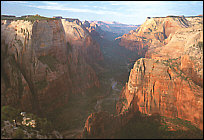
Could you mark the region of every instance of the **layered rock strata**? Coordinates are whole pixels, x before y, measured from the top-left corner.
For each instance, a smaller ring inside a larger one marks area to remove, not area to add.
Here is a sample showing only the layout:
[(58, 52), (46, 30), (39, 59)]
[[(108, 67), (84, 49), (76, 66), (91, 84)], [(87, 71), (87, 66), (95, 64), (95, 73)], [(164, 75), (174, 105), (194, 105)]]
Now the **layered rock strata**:
[(146, 58), (136, 61), (134, 66), (130, 73), (129, 80), (121, 94), (121, 99), (125, 99), (127, 103), (122, 108), (122, 104), (118, 103), (118, 111), (122, 112), (130, 106), (136, 104), (139, 106), (139, 111), (145, 114), (151, 115), (155, 113), (158, 113), (163, 116), (167, 116), (173, 118), (181, 118), (190, 121), (202, 130), (203, 124), (203, 53), (202, 49), (203, 35), (202, 17), (167, 17), (165, 18), (152, 18), (147, 20), (138, 31), (135, 36), (143, 36), (146, 30), (150, 30), (153, 26), (155, 31), (162, 30), (163, 37), (155, 37), (155, 32), (150, 32), (148, 37), (146, 38), (151, 40), (151, 43), (145, 55)]
[(37, 20), (33, 22), (29, 21), (19, 20), (15, 21), (11, 20), (1, 20), (1, 76), (1, 105), (13, 105), (21, 108), (26, 111), (34, 110), (39, 113), (39, 111), (48, 112), (66, 103), (70, 94), (80, 93), (86, 89), (95, 86), (99, 86), (99, 82), (92, 66), (93, 65), (103, 59), (99, 46), (91, 37), (86, 29), (83, 28), (81, 22), (78, 20)]
[[(177, 70), (172, 67), (172, 63), (168, 63), (167, 61), (161, 61), (150, 59), (142, 58), (136, 62), (133, 68), (130, 73), (129, 80), (121, 94), (121, 98), (127, 101), (122, 104), (118, 103), (118, 110), (121, 114), (131, 106), (138, 106), (141, 113), (150, 115), (155, 114), (159, 114), (162, 116), (166, 116), (172, 118), (181, 118), (185, 120), (191, 121), (193, 123), (202, 130), (203, 124), (203, 88), (195, 83), (195, 82), (178, 68)], [(173, 65), (177, 65), (174, 62)]]
[[(132, 50), (141, 55), (145, 56), (147, 58), (142, 58), (136, 61), (133, 68), (130, 73), (129, 79), (121, 93), (119, 102), (117, 103), (116, 108), (119, 114), (110, 119), (113, 125), (115, 121), (118, 125), (113, 129), (121, 128), (130, 120), (139, 115), (131, 115), (139, 112), (151, 116), (158, 115), (173, 118), (180, 118), (189, 121), (202, 130), (203, 130), (203, 17), (201, 16), (190, 17), (176, 16), (170, 16), (161, 18), (157, 17), (153, 18), (147, 18), (146, 22), (136, 30), (131, 31), (120, 38), (120, 45)], [(89, 135), (95, 135), (93, 130), (88, 128), (91, 126), (101, 126), (105, 122), (95, 124), (89, 123), (87, 119), (84, 132), (88, 132)], [(115, 120), (120, 116), (125, 120), (123, 124)], [(95, 120), (103, 116), (95, 116)], [(92, 128), (96, 130), (100, 129), (100, 127)]]
[(192, 17), (176, 16), (169, 16), (165, 17), (161, 17), (147, 18), (145, 22), (139, 27), (135, 30), (130, 31), (128, 34), (125, 34), (121, 37), (117, 39), (120, 39), (120, 45), (134, 51), (134, 50), (141, 54), (145, 55), (146, 51), (152, 50), (152, 49), (164, 46), (164, 45), (168, 44), (169, 40), (171, 40), (172, 36), (179, 30), (188, 30), (194, 26), (196, 26), (195, 23), (196, 21), (196, 24), (201, 24), (198, 22), (202, 22), (202, 17)]

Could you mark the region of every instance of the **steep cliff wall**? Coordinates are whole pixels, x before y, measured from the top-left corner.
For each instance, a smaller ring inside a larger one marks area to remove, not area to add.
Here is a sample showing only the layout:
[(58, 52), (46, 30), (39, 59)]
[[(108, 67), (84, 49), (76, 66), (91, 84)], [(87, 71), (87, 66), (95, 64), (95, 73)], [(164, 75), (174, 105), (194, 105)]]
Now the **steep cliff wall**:
[[(92, 38), (89, 33), (86, 29), (82, 24), (80, 20), (78, 24), (68, 21), (70, 20), (62, 19), (62, 23), (65, 30), (66, 38), (66, 39), (70, 44), (71, 46), (75, 46), (72, 48), (76, 50), (73, 51), (80, 51), (85, 59), (89, 64), (92, 64), (97, 62), (104, 59), (103, 58), (102, 53), (101, 53), (99, 44), (93, 39)], [(93, 52), (95, 53), (92, 53)]]
[(66, 21), (66, 22), (59, 20), (37, 20), (32, 22), (21, 20), (14, 21), (10, 20), (2, 20), (1, 23), (1, 63), (2, 61), (1, 70), (2, 70), (1, 75), (1, 90), (2, 92), (1, 97), (2, 105), (15, 105), (27, 111), (32, 110), (39, 113), (39, 111), (48, 112), (66, 103), (70, 94), (79, 93), (88, 88), (95, 86), (99, 86), (99, 82), (95, 73), (91, 65), (103, 59), (102, 55), (101, 55), (99, 46), (91, 37), (86, 30), (82, 28), (79, 21)]
[(178, 117), (192, 122), (202, 129), (203, 125), (203, 88), (198, 85), (190, 78), (186, 75), (179, 69), (175, 70), (173, 66), (177, 63), (171, 63), (167, 61), (161, 61), (150, 59), (142, 58), (135, 63), (134, 67), (131, 71), (128, 82), (126, 86), (123, 90), (121, 94), (121, 99), (124, 99), (128, 101), (124, 105), (120, 104), (118, 106), (118, 111), (123, 112), (131, 106), (135, 106), (135, 105), (139, 106), (139, 112), (150, 115), (158, 113), (162, 116), (167, 116), (173, 118)]
[[(152, 41), (146, 53), (145, 60), (144, 58), (136, 61), (134, 66), (130, 73), (129, 80), (121, 94), (121, 99), (124, 99), (123, 104), (118, 103), (118, 111), (123, 112), (131, 106), (135, 105), (139, 106), (139, 111), (145, 114), (150, 114), (158, 113), (163, 116), (167, 116), (171, 118), (181, 118), (192, 122), (202, 130), (203, 124), (203, 56), (202, 47), (199, 48), (199, 42), (203, 42), (203, 36), (202, 17), (198, 17), (188, 18), (184, 21), (183, 17), (176, 18), (168, 17), (166, 18), (156, 18), (148, 19), (141, 27), (141, 29), (135, 34), (140, 36), (144, 35), (144, 32), (151, 27), (158, 30), (163, 30), (164, 38), (165, 39), (158, 42), (158, 38), (152, 38), (153, 34), (151, 32), (149, 37)], [(160, 25), (155, 23), (162, 23), (162, 29)], [(152, 21), (150, 24), (148, 20)]]
[[(127, 34), (123, 35), (120, 39), (121, 40), (120, 45), (136, 51), (136, 53), (141, 54), (147, 58), (142, 58), (136, 61), (133, 68), (130, 73), (128, 82), (126, 84), (121, 93), (120, 98), (116, 106), (118, 114), (105, 122), (110, 122), (112, 123), (110, 124), (115, 126), (112, 132), (124, 127), (130, 120), (138, 120), (138, 111), (142, 114), (146, 114), (149, 116), (153, 116), (158, 115), (174, 119), (180, 118), (189, 121), (202, 130), (203, 130), (203, 17), (166, 17), (162, 18), (148, 18), (144, 24), (139, 27), (136, 31), (131, 31)], [(83, 134), (87, 133), (87, 135), (98, 137), (94, 132), (99, 130), (107, 125), (102, 121), (100, 122), (88, 122), (89, 118), (96, 120), (103, 117), (99, 114), (95, 116), (92, 115), (87, 119)], [(177, 130), (181, 129), (186, 130), (186, 127), (175, 125)], [(103, 132), (109, 135), (108, 128), (107, 131)], [(97, 123), (99, 127), (95, 127)], [(163, 123), (159, 120), (161, 125)], [(171, 132), (176, 130), (172, 129)]]

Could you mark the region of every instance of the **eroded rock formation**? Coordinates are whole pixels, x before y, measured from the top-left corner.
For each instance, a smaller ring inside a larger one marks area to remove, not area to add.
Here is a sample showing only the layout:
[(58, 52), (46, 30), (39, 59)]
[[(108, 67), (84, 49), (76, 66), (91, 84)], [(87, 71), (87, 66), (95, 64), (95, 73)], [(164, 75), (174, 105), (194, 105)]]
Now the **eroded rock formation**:
[[(121, 40), (120, 45), (132, 50), (134, 50), (146, 57), (147, 58), (142, 58), (136, 61), (133, 68), (130, 73), (129, 79), (121, 93), (119, 102), (117, 104), (116, 108), (118, 113), (111, 122), (117, 122), (117, 128), (121, 128), (130, 120), (134, 119), (134, 117), (139, 115), (132, 115), (138, 111), (153, 117), (155, 114), (171, 118), (180, 118), (189, 121), (202, 130), (203, 130), (203, 55), (203, 17), (188, 17), (168, 16), (170, 17), (156, 18), (148, 18), (144, 24), (139, 27), (136, 31), (131, 31), (127, 34), (123, 35), (120, 39)], [(117, 116), (121, 116), (126, 123), (120, 123), (116, 120)], [(87, 120), (85, 129), (90, 126)], [(88, 131), (91, 136), (93, 131)], [(102, 116), (95, 116), (99, 118)], [(96, 126), (93, 123), (92, 126)]]
[(163, 116), (167, 116), (173, 118), (179, 118), (190, 121), (203, 130), (203, 56), (202, 47), (199, 48), (199, 42), (203, 42), (203, 30), (202, 17), (190, 17), (186, 18), (182, 17), (167, 17), (165, 18), (154, 18), (148, 19), (141, 27), (134, 36), (144, 36), (145, 32), (153, 27), (155, 31), (163, 31), (162, 33), (155, 36), (155, 32), (150, 32), (147, 39), (151, 39), (151, 43), (146, 53), (146, 58), (140, 59), (136, 61), (134, 66), (130, 73), (129, 80), (121, 94), (121, 99), (125, 99), (127, 103), (123, 106), (118, 102), (118, 111), (123, 112), (132, 105), (139, 105), (139, 111), (145, 114), (151, 114), (158, 113)]
[(64, 19), (62, 20), (37, 20), (33, 22), (21, 20), (14, 21), (10, 20), (1, 20), (1, 76), (1, 105), (11, 105), (22, 108), (24, 111), (32, 110), (39, 113), (39, 111), (48, 112), (62, 105), (67, 102), (70, 94), (80, 93), (86, 89), (95, 86), (99, 86), (99, 82), (92, 66), (93, 65), (103, 59), (103, 57), (100, 51), (99, 45), (92, 39), (87, 30), (82, 27), (82, 23), (78, 20)]
[(169, 63), (165, 61), (161, 61), (150, 59), (146, 59), (142, 58), (135, 63), (134, 67), (131, 71), (128, 82), (123, 90), (121, 94), (121, 99), (127, 100), (125, 104), (118, 104), (118, 110), (120, 113), (127, 109), (132, 105), (136, 105), (139, 106), (139, 112), (150, 115), (158, 113), (162, 116), (166, 116), (171, 118), (175, 118), (177, 117), (186, 120), (190, 121), (196, 125), (202, 130), (203, 124), (203, 88), (196, 84), (192, 79), (182, 72), (179, 68), (176, 71), (172, 66), (177, 64), (175, 63)]

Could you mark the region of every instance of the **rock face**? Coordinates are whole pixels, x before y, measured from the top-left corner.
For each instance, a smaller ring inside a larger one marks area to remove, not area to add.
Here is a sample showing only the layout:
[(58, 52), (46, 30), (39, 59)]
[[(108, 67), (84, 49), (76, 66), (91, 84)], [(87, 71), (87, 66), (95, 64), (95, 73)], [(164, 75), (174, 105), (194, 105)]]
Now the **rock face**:
[(82, 133), (81, 136), (78, 137), (83, 138), (99, 138), (108, 139), (112, 138), (114, 139), (116, 138), (115, 135), (122, 127), (126, 125), (129, 119), (133, 117), (136, 113), (132, 112), (127, 112), (123, 114), (119, 114), (115, 116), (105, 111), (98, 111), (100, 112), (93, 113), (88, 117), (85, 123), (85, 125)]
[(130, 73), (129, 80), (121, 94), (121, 99), (127, 100), (126, 105), (118, 104), (118, 110), (121, 114), (126, 109), (127, 109), (131, 106), (138, 106), (140, 112), (146, 114), (150, 115), (158, 113), (162, 116), (166, 116), (172, 118), (177, 118), (175, 117), (181, 118), (185, 120), (191, 121), (193, 123), (201, 129), (202, 129), (203, 125), (203, 88), (198, 85), (190, 78), (179, 69), (175, 70), (173, 66), (177, 63), (169, 63), (166, 61), (161, 61), (150, 59), (142, 58), (137, 61), (134, 66)]
[(201, 17), (190, 18), (186, 18), (183, 16), (172, 16), (174, 17), (168, 16), (170, 17), (161, 17), (147, 18), (144, 24), (143, 24), (138, 28), (135, 30), (130, 31), (128, 34), (124, 34), (120, 39), (120, 45), (125, 47), (131, 50), (135, 50), (139, 53), (145, 55), (146, 51), (152, 50), (152, 49), (161, 47), (167, 44), (170, 39), (171, 41), (172, 36), (179, 30), (185, 32), (187, 34), (191, 31), (187, 32), (186, 31), (193, 27), (191, 26), (195, 26), (195, 22), (193, 24), (191, 20), (195, 21), (198, 23), (201, 18)]
[[(126, 101), (125, 105), (118, 103), (118, 110), (121, 114), (126, 109), (137, 104), (140, 112), (151, 115), (157, 113), (163, 116), (174, 118), (178, 117), (179, 118), (190, 121), (202, 130), (203, 128), (203, 54), (202, 49), (199, 48), (199, 42), (203, 42), (203, 30), (202, 17), (190, 17), (186, 18), (182, 17), (168, 17), (164, 18), (153, 18), (146, 21), (135, 34), (135, 37), (144, 36), (145, 32), (153, 27), (157, 34), (154, 32), (150, 32), (149, 37), (145, 36), (152, 41), (146, 53), (145, 57), (136, 61), (134, 66), (130, 73), (129, 80), (121, 94), (121, 99), (125, 99)], [(161, 30), (161, 33), (157, 32)], [(133, 37), (133, 34), (129, 35)]]
[[(108, 112), (99, 112), (97, 113), (93, 113), (87, 118), (83, 132), (81, 138), (107, 138), (107, 129), (109, 129), (113, 128), (113, 125), (109, 125), (113, 122), (110, 121), (113, 120), (113, 116), (112, 119), (110, 115)], [(110, 130), (109, 132), (111, 132)]]
[(99, 86), (99, 82), (92, 66), (93, 65), (103, 59), (99, 46), (91, 37), (86, 29), (83, 28), (81, 23), (79, 20), (69, 19), (64, 20), (37, 20), (32, 22), (21, 20), (14, 21), (10, 20), (2, 20), (1, 23), (1, 71), (1, 105), (14, 105), (21, 108), (26, 111), (31, 110), (37, 113), (41, 113), (38, 111), (48, 112), (66, 103), (70, 94), (80, 93), (86, 89), (95, 86)]
[[(150, 116), (158, 115), (173, 118), (180, 118), (189, 121), (202, 130), (203, 130), (203, 54), (203, 17), (165, 17), (163, 18), (148, 18), (144, 24), (139, 27), (136, 31), (131, 31), (120, 38), (121, 42), (120, 41), (121, 46), (125, 46), (126, 48), (134, 50), (146, 57), (147, 58), (142, 58), (136, 61), (133, 68), (130, 73), (128, 82), (121, 92), (120, 99), (116, 106), (119, 115), (113, 116), (110, 124), (116, 126), (114, 129), (123, 127), (130, 119), (135, 117), (138, 111), (143, 114), (146, 114)], [(97, 130), (101, 127), (96, 127), (96, 124), (100, 126), (106, 123), (105, 122), (93, 124), (93, 122), (89, 123), (87, 118), (87, 121), (85, 127), (89, 135), (93, 134), (94, 130), (89, 129), (91, 125), (93, 129)], [(88, 118), (98, 119), (103, 116), (95, 116), (96, 118), (93, 115)], [(121, 117), (124, 118), (119, 121), (116, 120)]]

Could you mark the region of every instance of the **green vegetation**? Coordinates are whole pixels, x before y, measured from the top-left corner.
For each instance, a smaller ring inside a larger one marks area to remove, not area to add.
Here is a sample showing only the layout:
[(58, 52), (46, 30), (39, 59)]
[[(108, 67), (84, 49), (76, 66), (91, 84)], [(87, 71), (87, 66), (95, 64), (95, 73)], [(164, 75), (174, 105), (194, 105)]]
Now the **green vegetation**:
[(13, 139), (24, 139), (24, 133), (22, 129), (20, 128), (19, 128), (13, 133), (12, 138)]
[(176, 58), (174, 59), (163, 60), (163, 64), (167, 66), (168, 66), (178, 74), (174, 68), (175, 67), (177, 67), (178, 70), (178, 65), (180, 65), (176, 62), (172, 62), (174, 61), (178, 59), (179, 58)]
[[(203, 137), (203, 133), (200, 129), (193, 125), (190, 121), (184, 120), (180, 118), (170, 118), (162, 116), (161, 115), (161, 120), (164, 125), (163, 125), (160, 127), (162, 136), (160, 137), (165, 138), (189, 138), (187, 139), (191, 138), (191, 139), (193, 138), (198, 139), (196, 138), (201, 138)], [(173, 127), (177, 130), (173, 131), (169, 131), (168, 127), (170, 126), (175, 126)], [(184, 127), (188, 129), (185, 131), (181, 129), (180, 130), (180, 126), (182, 128)], [(168, 125), (167, 123), (168, 121)]]
[(126, 98), (123, 98), (118, 101), (123, 105), (127, 104), (128, 103)]
[(84, 91), (84, 95), (75, 94), (71, 94), (69, 98), (69, 102), (62, 107), (55, 110), (47, 115), (49, 117), (48, 119), (52, 120), (52, 121), (54, 125), (57, 130), (62, 131), (67, 131), (75, 129), (82, 129), (84, 126), (86, 120), (91, 113), (95, 112), (95, 110), (94, 108), (97, 102), (97, 96), (101, 96), (101, 92), (100, 89), (96, 88), (91, 88), (93, 89), (88, 89), (85, 93)]
[(115, 138), (131, 139), (131, 138), (135, 139), (134, 138), (140, 139), (140, 138), (144, 139), (149, 138), (153, 139), (154, 138), (160, 138), (159, 129), (160, 124), (159, 123), (154, 121), (149, 117), (147, 116), (141, 117), (141, 115), (137, 115), (139, 116), (136, 116), (132, 119), (124, 126), (122, 128), (119, 132), (116, 133)]
[[(186, 138), (191, 139), (195, 138), (196, 139), (200, 138), (199, 139), (203, 137), (203, 132), (199, 129), (194, 126), (188, 121), (177, 118), (173, 119), (162, 116), (147, 116), (143, 115), (140, 113), (139, 113), (134, 117), (124, 126), (122, 128), (120, 131), (116, 132), (115, 137), (116, 138), (126, 138), (124, 139), (132, 138), (136, 138), (147, 139), (145, 138), (154, 139), (175, 139), (182, 138), (180, 139)], [(176, 126), (184, 128), (183, 127), (189, 128), (187, 129), (189, 130), (176, 129)], [(175, 131), (172, 131), (168, 128), (172, 126), (174, 128), (175, 128)], [(163, 123), (162, 125), (160, 122), (160, 121)]]
[(2, 106), (1, 109), (1, 124), (5, 124), (3, 122), (7, 120), (11, 122), (13, 122), (14, 118), (15, 119), (19, 121), (23, 118), (22, 117), (18, 115), (20, 115), (20, 110), (14, 108), (10, 106)]
[(2, 17), (1, 15), (1, 20), (14, 20), (18, 18), (16, 17)]
[(51, 18), (45, 17), (38, 15), (32, 15), (34, 16), (22, 17), (1, 17), (1, 20), (13, 20), (17, 21), (18, 20), (31, 21), (33, 23), (35, 22), (33, 21), (40, 20), (60, 20), (56, 18)]
[(40, 61), (44, 64), (48, 65), (48, 66), (51, 70), (52, 71), (56, 71), (57, 70), (55, 65), (60, 62), (53, 56), (49, 55), (44, 55), (46, 56), (41, 56), (37, 59)]
[(199, 49), (200, 47), (200, 50), (203, 50), (203, 42), (199, 41), (198, 44)]
[(37, 20), (59, 20), (55, 18), (42, 17), (44, 16), (36, 15), (32, 15), (34, 16), (24, 17), (19, 17), (14, 19), (17, 20), (22, 20), (29, 21), (33, 22)]
[[(31, 118), (31, 119), (36, 121), (36, 126), (35, 128), (31, 128), (39, 131), (43, 134), (44, 135), (45, 135), (52, 131), (54, 128), (51, 122), (52, 121), (47, 120), (47, 118), (43, 118), (39, 117), (38, 116), (31, 113), (27, 113), (26, 116), (27, 117)], [(25, 128), (29, 128), (31, 127), (24, 126), (24, 128), (27, 127)], [(26, 129), (29, 130), (31, 129)]]
[[(26, 117), (36, 121), (36, 126), (37, 127), (33, 128), (26, 126), (22, 125), (18, 126), (18, 128), (14, 134), (13, 134), (12, 138), (18, 139), (23, 138), (24, 138), (23, 130), (31, 131), (32, 130), (37, 130), (44, 135), (50, 133), (54, 128), (51, 122), (46, 119), (47, 118), (42, 118), (35, 115), (31, 113), (26, 113)], [(2, 106), (1, 109), (1, 126), (2, 128), (4, 124), (3, 121), (7, 121), (7, 120), (12, 124), (13, 124), (13, 120), (17, 120), (16, 121), (21, 123), (23, 119), (23, 116), (20, 115), (21, 110), (12, 107), (10, 106)]]

